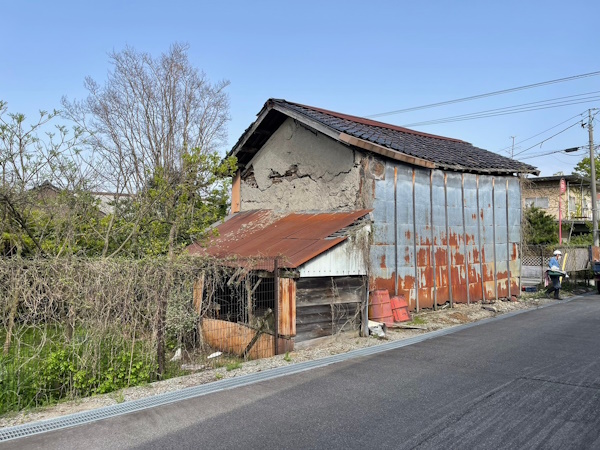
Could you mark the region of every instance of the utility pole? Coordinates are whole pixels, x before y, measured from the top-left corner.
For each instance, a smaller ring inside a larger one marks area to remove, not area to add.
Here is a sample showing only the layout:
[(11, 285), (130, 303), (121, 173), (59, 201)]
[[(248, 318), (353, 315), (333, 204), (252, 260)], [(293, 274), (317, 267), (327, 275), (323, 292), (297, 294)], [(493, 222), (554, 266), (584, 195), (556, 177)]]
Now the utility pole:
[(598, 225), (597, 197), (596, 186), (595, 156), (593, 136), (593, 126), (592, 109), (589, 109), (588, 126), (589, 138), (590, 158), (591, 180), (592, 208), (593, 236), (593, 246), (599, 246)]
[(511, 139), (512, 137), (512, 142), (511, 155), (511, 159), (514, 159), (514, 145), (515, 137), (517, 136), (510, 136)]

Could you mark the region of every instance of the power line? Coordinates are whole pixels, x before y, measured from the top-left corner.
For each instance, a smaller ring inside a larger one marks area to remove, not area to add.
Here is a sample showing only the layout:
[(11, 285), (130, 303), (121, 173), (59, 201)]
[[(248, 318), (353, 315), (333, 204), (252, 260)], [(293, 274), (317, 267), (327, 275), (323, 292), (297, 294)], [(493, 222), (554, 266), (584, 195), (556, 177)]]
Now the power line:
[(414, 123), (404, 124), (401, 126), (408, 127), (412, 127), (439, 124), (486, 118), (521, 113), (574, 105), (596, 101), (600, 100), (600, 96), (593, 96), (570, 100), (560, 100), (564, 98), (570, 98), (589, 94), (579, 94), (575, 96), (562, 97), (517, 105), (473, 113), (449, 117)]
[[(518, 145), (532, 139), (545, 133), (561, 125), (570, 121), (575, 118), (583, 115), (585, 113), (581, 113), (567, 119), (564, 121), (545, 130), (527, 138), (515, 143), (514, 145)], [(512, 147), (510, 145), (500, 150), (497, 151), (500, 152), (508, 150), (508, 149)]]
[[(542, 156), (546, 156), (554, 154), (563, 152), (565, 157), (566, 156), (573, 156), (580, 157), (584, 155), (586, 153), (564, 153), (566, 149), (560, 149), (562, 150), (557, 150), (545, 152), (527, 156), (519, 159), (520, 160), (524, 160), (537, 158)], [(584, 148), (586, 146), (580, 146), (580, 148)]]
[(600, 75), (600, 71), (583, 74), (537, 83), (486, 93), (452, 100), (435, 103), (414, 107), (375, 114), (365, 117), (368, 118), (374, 118), (420, 110), (474, 100), (508, 93), (534, 88), (563, 82), (572, 81), (578, 79)]
[(516, 154), (515, 156), (517, 156), (537, 146), (542, 144), (564, 132), (577, 125), (579, 125), (580, 121), (578, 121), (573, 124), (553, 135), (539, 142)]

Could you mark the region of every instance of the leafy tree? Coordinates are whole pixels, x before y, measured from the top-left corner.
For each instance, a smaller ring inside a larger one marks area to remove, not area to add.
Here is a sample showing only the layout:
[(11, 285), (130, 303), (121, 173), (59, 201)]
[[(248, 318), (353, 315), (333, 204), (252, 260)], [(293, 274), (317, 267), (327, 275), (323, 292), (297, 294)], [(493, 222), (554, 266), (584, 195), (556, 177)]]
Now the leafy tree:
[(524, 209), (524, 216), (523, 233), (525, 243), (531, 245), (550, 244), (554, 244), (558, 243), (558, 225), (553, 217), (544, 211), (544, 210), (534, 206)]
[[(18, 113), (10, 113), (5, 102), (0, 101), (0, 217), (0, 255), (27, 255), (37, 253), (60, 253), (59, 249), (71, 248), (75, 240), (81, 237), (82, 230), (76, 230), (81, 225), (89, 224), (88, 217), (79, 222), (76, 217), (82, 215), (81, 205), (84, 197), (77, 193), (88, 191), (92, 178), (85, 171), (86, 165), (81, 163), (81, 156), (78, 148), (79, 136), (78, 132), (70, 133), (64, 125), (49, 126), (59, 113), (42, 111), (34, 122), (28, 125), (26, 116)], [(88, 213), (94, 204), (85, 202)]]
[[(591, 160), (589, 156), (586, 156), (574, 167), (573, 172), (580, 175), (584, 177), (591, 178), (591, 166), (590, 162)], [(600, 180), (600, 159), (597, 155), (595, 158), (595, 164), (596, 180)]]

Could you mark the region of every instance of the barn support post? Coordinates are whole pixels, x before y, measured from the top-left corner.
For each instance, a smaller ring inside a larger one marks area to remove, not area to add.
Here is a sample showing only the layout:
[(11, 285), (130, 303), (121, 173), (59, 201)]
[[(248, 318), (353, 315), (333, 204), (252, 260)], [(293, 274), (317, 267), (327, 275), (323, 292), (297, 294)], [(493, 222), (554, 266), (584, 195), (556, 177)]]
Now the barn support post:
[(417, 248), (416, 241), (417, 237), (416, 218), (416, 200), (415, 185), (415, 181), (416, 175), (414, 167), (412, 173), (412, 203), (413, 225), (413, 244), (415, 275), (415, 284), (414, 286), (415, 290), (416, 312), (419, 312), (419, 292), (420, 282), (418, 274), (417, 255)]
[(394, 295), (397, 296), (398, 294), (398, 233), (397, 202), (397, 167), (394, 167), (394, 248), (395, 258), (394, 281)]
[(430, 253), (433, 275), (433, 309), (437, 311), (437, 294), (436, 271), (435, 257), (434, 238), (434, 230), (433, 219), (434, 215), (433, 210), (433, 170), (430, 170), (430, 227), (431, 247)]
[(483, 303), (486, 299), (483, 266), (483, 260), (482, 256), (483, 244), (481, 238), (481, 219), (482, 211), (480, 208), (479, 180), (479, 174), (476, 177), (476, 192), (477, 214), (477, 224), (478, 244), (479, 252), (480, 272), (480, 276), (482, 291), (482, 301)]
[(467, 304), (470, 304), (469, 271), (469, 261), (467, 248), (466, 244), (467, 238), (466, 226), (465, 213), (465, 205), (464, 182), (464, 172), (461, 175), (461, 197), (462, 205), (461, 203), (462, 213), (463, 237), (463, 244), (465, 259), (465, 276), (467, 288)]
[(447, 185), (447, 173), (444, 173), (444, 187), (445, 209), (445, 219), (447, 250), (447, 271), (448, 281), (449, 295), (450, 307), (453, 308), (454, 307), (453, 302), (452, 283), (451, 272), (451, 265), (452, 261), (451, 254), (450, 238), (449, 221), (448, 208)]
[(509, 181), (507, 178), (506, 183), (506, 215), (507, 237), (507, 275), (508, 279), (507, 280), (508, 296), (509, 300), (512, 296), (511, 273), (510, 265), (511, 259), (511, 255), (510, 246), (511, 248), (510, 239), (510, 232), (509, 209)]
[(369, 296), (369, 289), (370, 291), (369, 283), (369, 279), (368, 275), (363, 277), (365, 287), (364, 296), (365, 294), (365, 299), (363, 307), (362, 317), (363, 319), (361, 325), (361, 337), (369, 337), (368, 319), (369, 320), (368, 314)]
[(277, 256), (274, 260), (274, 323), (274, 356), (279, 354), (279, 291), (279, 274), (278, 259)]
[(493, 239), (493, 255), (494, 261), (493, 259), (494, 269), (494, 290), (495, 300), (498, 301), (498, 295), (497, 260), (496, 242), (496, 238), (495, 203), (495, 177), (492, 177), (492, 223), (495, 225), (492, 227)]

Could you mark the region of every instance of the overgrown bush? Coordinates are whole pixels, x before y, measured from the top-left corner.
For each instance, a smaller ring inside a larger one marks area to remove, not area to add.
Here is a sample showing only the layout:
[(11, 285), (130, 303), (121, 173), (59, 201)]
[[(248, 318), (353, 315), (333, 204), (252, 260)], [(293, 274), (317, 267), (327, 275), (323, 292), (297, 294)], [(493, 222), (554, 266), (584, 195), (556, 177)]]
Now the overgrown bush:
[[(158, 364), (166, 349), (197, 344), (196, 335), (199, 315), (192, 305), (193, 286), (199, 274), (221, 270), (213, 260), (194, 258), (169, 262), (165, 259), (140, 260), (78, 259), (41, 259), (25, 260), (17, 258), (0, 260), (0, 337), (3, 347), (0, 357), (0, 413), (77, 397), (103, 393), (169, 376), (161, 372)], [(160, 306), (166, 298), (166, 309), (162, 318)], [(169, 370), (166, 364), (162, 372)]]

